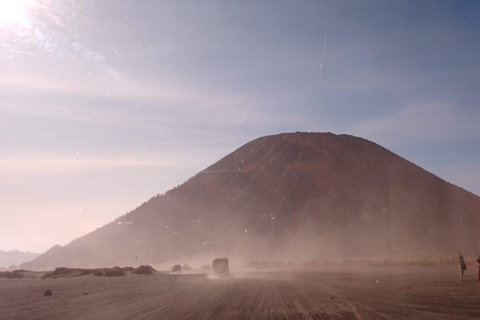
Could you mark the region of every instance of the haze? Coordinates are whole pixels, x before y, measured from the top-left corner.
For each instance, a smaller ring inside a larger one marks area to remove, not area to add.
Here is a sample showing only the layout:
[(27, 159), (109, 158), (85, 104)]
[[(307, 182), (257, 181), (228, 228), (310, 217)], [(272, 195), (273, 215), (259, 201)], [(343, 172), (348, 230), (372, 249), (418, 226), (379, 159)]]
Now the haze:
[(479, 58), (480, 7), (476, 1), (406, 1), (398, 2), (364, 1), (358, 3), (339, 1), (272, 2), (168, 1), (45, 1), (0, 2), (0, 200), (1, 206), (0, 249), (42, 252), (57, 243), (62, 245), (113, 220), (156, 194), (167, 191), (245, 143), (260, 136), (282, 132), (306, 131), (348, 133), (374, 141), (442, 178), (476, 194), (480, 194), (480, 157)]

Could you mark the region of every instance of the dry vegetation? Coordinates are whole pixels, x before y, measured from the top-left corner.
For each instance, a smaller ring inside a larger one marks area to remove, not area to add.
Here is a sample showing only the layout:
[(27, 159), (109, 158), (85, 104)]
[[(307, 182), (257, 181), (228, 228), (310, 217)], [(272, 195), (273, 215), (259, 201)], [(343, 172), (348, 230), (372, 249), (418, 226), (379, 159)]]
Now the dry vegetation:
[(152, 274), (157, 271), (152, 267), (148, 265), (143, 265), (133, 270), (133, 273), (136, 274), (141, 274), (145, 275)]
[(24, 278), (24, 276), (22, 270), (18, 270), (14, 271), (8, 271), (0, 272), (0, 280), (1, 278), (12, 279), (19, 279)]
[(143, 265), (137, 268), (129, 267), (118, 267), (118, 266), (111, 268), (82, 269), (80, 268), (70, 268), (60, 267), (51, 272), (47, 272), (41, 279), (53, 278), (51, 279), (62, 278), (68, 278), (85, 276), (91, 274), (95, 276), (102, 276), (111, 277), (124, 276), (128, 273), (139, 274), (143, 275), (152, 274), (156, 270), (150, 266), (146, 265)]

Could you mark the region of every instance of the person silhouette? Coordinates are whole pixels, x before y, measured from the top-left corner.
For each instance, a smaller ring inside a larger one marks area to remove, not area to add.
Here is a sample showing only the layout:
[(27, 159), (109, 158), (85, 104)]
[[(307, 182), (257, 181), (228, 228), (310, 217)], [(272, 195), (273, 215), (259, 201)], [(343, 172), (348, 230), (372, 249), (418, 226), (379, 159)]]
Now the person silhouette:
[(476, 261), (478, 266), (478, 270), (477, 281), (480, 281), (480, 254), (478, 258)]
[(464, 281), (464, 271), (468, 270), (467, 269), (465, 261), (463, 255), (462, 256), (461, 251), (458, 251), (459, 256), (458, 257), (458, 261), (460, 273), (460, 280), (463, 281)]

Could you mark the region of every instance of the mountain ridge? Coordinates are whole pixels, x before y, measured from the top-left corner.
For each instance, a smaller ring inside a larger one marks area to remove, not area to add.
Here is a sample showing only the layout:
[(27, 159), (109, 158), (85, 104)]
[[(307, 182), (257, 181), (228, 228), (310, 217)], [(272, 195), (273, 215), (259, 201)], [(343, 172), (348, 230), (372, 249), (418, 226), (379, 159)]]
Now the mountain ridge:
[(17, 266), (25, 262), (27, 262), (39, 256), (39, 254), (30, 252), (29, 251), (25, 252), (20, 251), (18, 250), (14, 250), (6, 251), (0, 250), (0, 267), (5, 268), (9, 268), (13, 266)]
[(54, 248), (22, 267), (35, 269), (50, 268), (57, 266), (89, 266), (136, 263), (139, 255), (144, 262), (159, 263), (182, 257), (222, 254), (234, 255), (246, 259), (265, 257), (300, 259), (321, 258), (336, 259), (406, 255), (418, 256), (443, 255), (464, 247), (471, 254), (477, 251), (480, 238), (472, 228), (479, 223), (480, 198), (472, 193), (451, 184), (377, 144), (358, 137), (328, 133), (302, 133), (296, 132), (261, 137), (247, 143), (164, 194), (155, 196), (134, 210), (99, 229), (73, 241), (67, 246)]

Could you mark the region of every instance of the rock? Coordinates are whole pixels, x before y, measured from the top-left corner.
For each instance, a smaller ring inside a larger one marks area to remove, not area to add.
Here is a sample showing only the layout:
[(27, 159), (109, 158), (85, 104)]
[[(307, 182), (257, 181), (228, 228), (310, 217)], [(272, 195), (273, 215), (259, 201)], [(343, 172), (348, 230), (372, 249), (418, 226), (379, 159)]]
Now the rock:
[(52, 296), (53, 294), (51, 290), (52, 289), (49, 289), (44, 292), (44, 296)]

